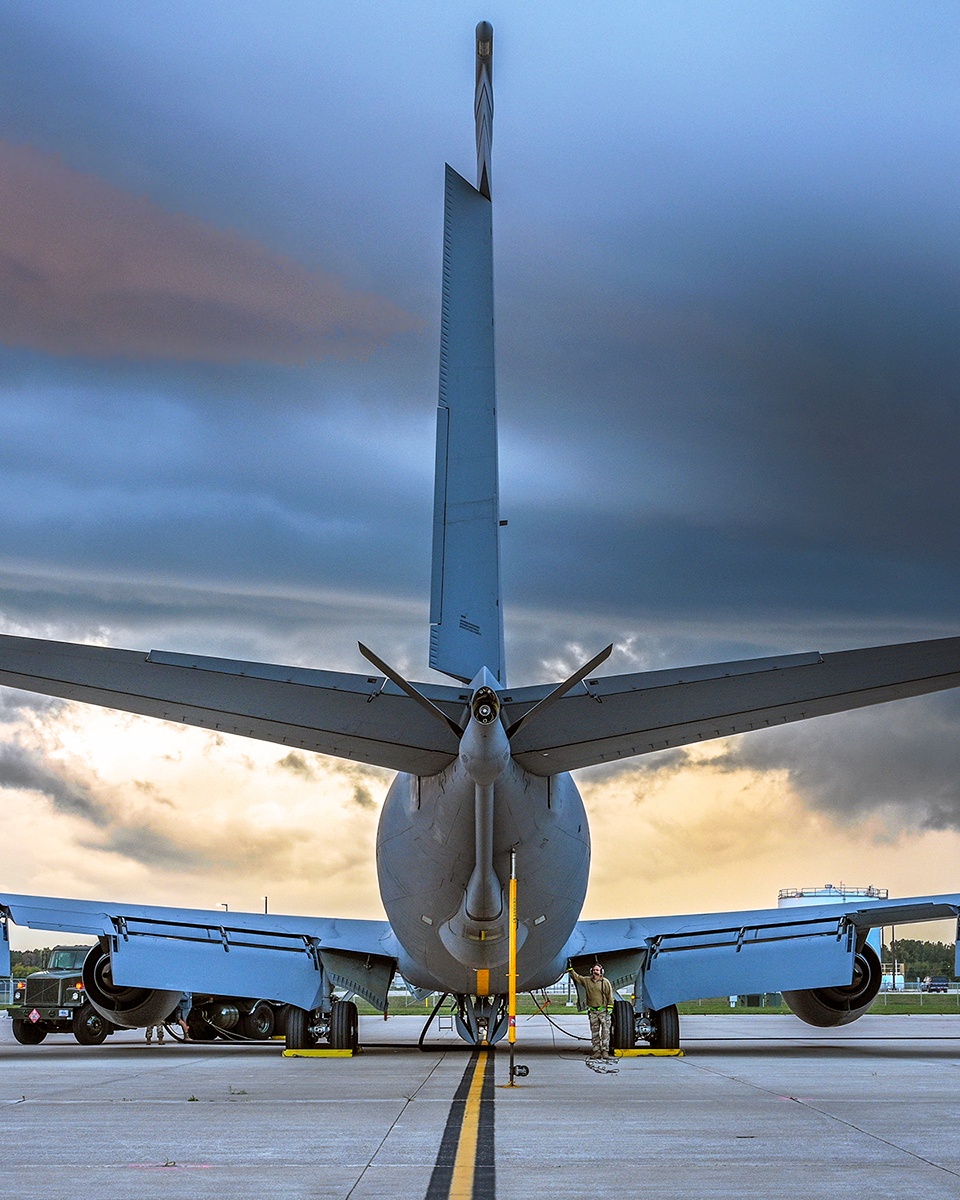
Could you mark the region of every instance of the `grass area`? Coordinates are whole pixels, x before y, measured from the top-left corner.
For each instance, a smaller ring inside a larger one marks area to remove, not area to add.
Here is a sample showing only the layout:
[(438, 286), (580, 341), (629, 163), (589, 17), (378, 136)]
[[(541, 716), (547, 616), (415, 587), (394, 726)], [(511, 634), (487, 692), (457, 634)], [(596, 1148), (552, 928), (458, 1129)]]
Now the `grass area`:
[[(880, 993), (869, 1011), (873, 1015), (923, 1015), (960, 1015), (960, 994)], [(697, 1015), (745, 1014), (756, 1015), (787, 1015), (791, 1011), (781, 1003), (757, 1007), (740, 1004), (733, 1010), (728, 997), (678, 1004), (680, 1014)]]
[[(960, 994), (880, 993), (870, 1010), (873, 1015), (902, 1015), (913, 1014), (941, 1015), (960, 1014)], [(783, 1003), (757, 1007), (740, 1004), (731, 1009), (728, 997), (689, 1002), (678, 1005), (679, 1013), (689, 1015), (789, 1015), (790, 1011)], [(408, 1004), (397, 998), (391, 997), (390, 1015), (428, 1015), (437, 1000), (431, 999), (427, 1004), (410, 1000)], [(546, 1011), (554, 1018), (577, 1014), (576, 1007), (566, 1008), (563, 996), (552, 997)], [(539, 1010), (528, 995), (518, 998), (518, 1015), (531, 1015)], [(376, 1010), (361, 1002), (358, 1006), (363, 1015), (376, 1014)], [(450, 1006), (446, 1004), (441, 1012), (446, 1012)]]

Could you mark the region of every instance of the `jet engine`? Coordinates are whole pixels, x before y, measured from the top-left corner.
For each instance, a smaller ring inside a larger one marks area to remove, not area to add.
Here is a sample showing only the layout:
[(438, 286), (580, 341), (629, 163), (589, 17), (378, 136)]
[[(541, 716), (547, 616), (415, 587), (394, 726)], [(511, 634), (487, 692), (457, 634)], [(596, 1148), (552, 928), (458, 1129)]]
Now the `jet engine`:
[(881, 963), (874, 949), (866, 943), (856, 952), (852, 982), (848, 985), (795, 991), (782, 992), (784, 1003), (802, 1020), (817, 1027), (830, 1027), (844, 1025), (856, 1020), (868, 1010), (879, 991), (882, 979)]
[(121, 986), (113, 982), (109, 953), (99, 944), (91, 948), (84, 961), (82, 972), (83, 985), (88, 1001), (104, 1019), (121, 1028), (136, 1028), (164, 1023), (181, 999), (181, 992)]

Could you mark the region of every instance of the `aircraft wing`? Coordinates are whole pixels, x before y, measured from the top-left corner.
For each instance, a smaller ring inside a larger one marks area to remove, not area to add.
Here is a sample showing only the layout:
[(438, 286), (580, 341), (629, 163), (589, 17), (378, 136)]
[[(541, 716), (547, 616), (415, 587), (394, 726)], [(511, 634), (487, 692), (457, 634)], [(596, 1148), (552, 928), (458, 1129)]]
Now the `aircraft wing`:
[[(696, 742), (960, 686), (960, 637), (823, 654), (815, 653), (756, 659), (690, 668), (586, 679), (542, 713), (521, 724), (510, 743), (517, 763), (534, 774), (549, 775)], [(517, 690), (504, 697), (508, 724), (517, 724), (551, 689), (540, 687)]]
[(646, 1006), (658, 1009), (680, 1001), (738, 994), (850, 985), (857, 935), (872, 928), (957, 917), (960, 912), (960, 893), (889, 900), (857, 899), (851, 902), (709, 914), (586, 921), (578, 922), (565, 951), (579, 970), (587, 971), (596, 957), (615, 986), (643, 986)]
[[(7, 921), (25, 927), (95, 936), (109, 941), (113, 980), (121, 986), (279, 1000), (308, 1009), (317, 1006), (325, 981), (360, 995), (382, 1009), (396, 967), (397, 947), (389, 922), (380, 921), (198, 910), (7, 894), (0, 894), (0, 913), (4, 934), (8, 935)], [(10, 974), (9, 962), (0, 962), (0, 974)], [(1, 943), (9, 956), (7, 935)]]
[[(150, 653), (0, 635), (0, 684), (30, 691), (268, 741), (422, 775), (438, 773), (456, 757), (459, 743), (453, 732), (392, 683), (377, 675), (366, 676), (154, 651)], [(422, 685), (420, 690), (454, 721), (460, 719), (469, 695), (454, 687)]]

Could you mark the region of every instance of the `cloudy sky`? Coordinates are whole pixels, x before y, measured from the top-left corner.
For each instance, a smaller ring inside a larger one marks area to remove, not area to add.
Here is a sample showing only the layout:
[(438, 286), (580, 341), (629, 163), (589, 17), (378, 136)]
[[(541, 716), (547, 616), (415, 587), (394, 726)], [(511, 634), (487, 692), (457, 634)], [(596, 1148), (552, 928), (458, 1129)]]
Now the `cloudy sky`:
[[(473, 175), (473, 25), (484, 17), (496, 26), (494, 175), (499, 396), (508, 664), (514, 684), (553, 679), (613, 640), (612, 672), (778, 652), (833, 649), (956, 634), (960, 625), (960, 337), (960, 12), (949, 0), (566, 3), (309, 2), (48, 0), (41, 6), (9, 0), (0, 15), (0, 622), (4, 632), (358, 670), (357, 638), (425, 680), (444, 162)], [(253, 908), (378, 915), (372, 844), (386, 773), (3, 690), (0, 694), (0, 779), (5, 807), (0, 866), (3, 889)], [(775, 903), (777, 887), (870, 882), (897, 893), (960, 888), (960, 699), (948, 695), (810, 723), (581, 776), (594, 827), (595, 863), (588, 916)]]

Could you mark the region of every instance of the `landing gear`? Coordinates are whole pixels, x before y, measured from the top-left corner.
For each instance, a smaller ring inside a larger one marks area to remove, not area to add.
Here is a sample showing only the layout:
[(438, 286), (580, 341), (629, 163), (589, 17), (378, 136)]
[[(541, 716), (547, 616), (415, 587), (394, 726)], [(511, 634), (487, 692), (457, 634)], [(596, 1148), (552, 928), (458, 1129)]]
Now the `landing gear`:
[(334, 1003), (331, 1014), (326, 1014), (318, 1010), (310, 1012), (292, 1005), (287, 1006), (285, 1020), (285, 1045), (288, 1050), (314, 1049), (321, 1041), (328, 1040), (331, 1048), (356, 1050), (358, 1046), (358, 1017), (356, 1004), (349, 1001), (339, 1001)]
[(110, 1024), (87, 1002), (77, 1009), (72, 1018), (72, 1030), (76, 1040), (81, 1045), (89, 1046), (103, 1044), (110, 1031)]
[(358, 1012), (356, 1004), (351, 1001), (339, 1001), (334, 1004), (331, 1016), (329, 1040), (332, 1049), (350, 1050), (355, 1052), (358, 1048)]
[(611, 1025), (611, 1050), (619, 1050), (634, 1049), (636, 1040), (634, 1013), (633, 1006), (627, 1001), (618, 999), (614, 1001)]
[(671, 1005), (659, 1010), (653, 1010), (652, 1015), (654, 1021), (655, 1031), (654, 1036), (651, 1040), (651, 1046), (655, 1049), (672, 1050), (679, 1049), (680, 1043), (679, 1017), (676, 1005)]
[(454, 1016), (456, 1031), (463, 1040), (472, 1045), (495, 1044), (503, 1038), (508, 1029), (509, 1017), (505, 996), (477, 997), (466, 995), (456, 996), (457, 1006)]
[(285, 1034), (285, 1047), (289, 1050), (300, 1050), (309, 1048), (311, 1044), (308, 1032), (308, 1020), (309, 1014), (301, 1008), (291, 1005), (286, 1009)]
[(675, 1050), (680, 1048), (679, 1018), (676, 1005), (670, 1005), (660, 1010), (651, 1009), (634, 1015), (634, 1030), (635, 1040), (646, 1040), (652, 1049)]
[(13, 1037), (20, 1043), (26, 1045), (39, 1045), (47, 1035), (47, 1030), (27, 1020), (19, 1019), (13, 1019), (12, 1024)]

